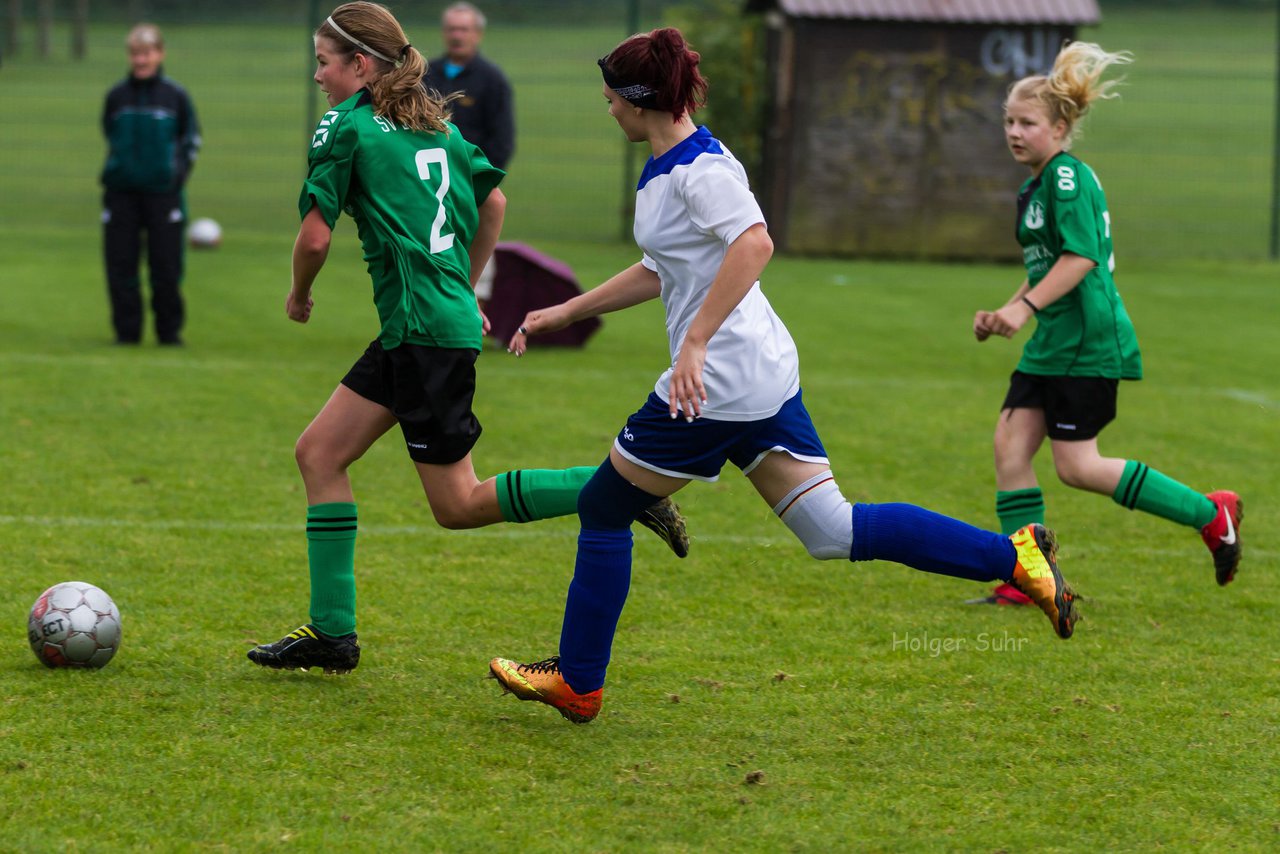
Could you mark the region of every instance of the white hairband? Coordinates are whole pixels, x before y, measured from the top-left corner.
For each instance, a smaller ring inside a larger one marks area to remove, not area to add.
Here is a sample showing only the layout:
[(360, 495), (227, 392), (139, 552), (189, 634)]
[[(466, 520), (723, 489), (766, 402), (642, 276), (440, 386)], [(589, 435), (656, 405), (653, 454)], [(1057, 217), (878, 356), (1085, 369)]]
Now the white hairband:
[(371, 55), (394, 65), (399, 68), (403, 61), (390, 58), (372, 48), (358, 39), (356, 39), (339, 27), (330, 15), (325, 22), (330, 26), (340, 35), (359, 48)]

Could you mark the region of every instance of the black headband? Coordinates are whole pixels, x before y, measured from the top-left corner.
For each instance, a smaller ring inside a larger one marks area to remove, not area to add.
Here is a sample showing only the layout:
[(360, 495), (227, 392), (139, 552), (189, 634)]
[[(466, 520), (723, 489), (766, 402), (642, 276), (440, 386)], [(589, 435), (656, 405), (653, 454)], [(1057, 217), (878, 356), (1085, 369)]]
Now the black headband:
[(640, 83), (626, 83), (608, 67), (607, 57), (598, 60), (605, 84), (615, 91), (618, 95), (634, 106), (649, 109), (661, 109), (657, 103), (657, 91), (648, 85)]

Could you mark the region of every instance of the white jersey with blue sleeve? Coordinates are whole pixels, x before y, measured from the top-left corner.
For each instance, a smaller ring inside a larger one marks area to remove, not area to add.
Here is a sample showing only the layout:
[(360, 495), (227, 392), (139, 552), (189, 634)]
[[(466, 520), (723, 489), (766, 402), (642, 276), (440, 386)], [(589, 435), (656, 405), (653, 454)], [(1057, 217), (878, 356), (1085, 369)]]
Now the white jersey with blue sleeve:
[[(740, 163), (702, 126), (697, 131), (667, 152), (647, 162), (638, 183), (634, 236), (644, 254), (642, 264), (659, 275), (673, 367), (685, 336), (723, 262), (728, 247), (750, 227), (765, 220)], [(731, 421), (755, 421), (773, 416), (799, 389), (799, 364), (795, 343), (756, 282), (709, 342), (702, 376), (708, 402), (702, 408), (703, 417)], [(655, 393), (668, 402), (672, 366), (655, 383)]]

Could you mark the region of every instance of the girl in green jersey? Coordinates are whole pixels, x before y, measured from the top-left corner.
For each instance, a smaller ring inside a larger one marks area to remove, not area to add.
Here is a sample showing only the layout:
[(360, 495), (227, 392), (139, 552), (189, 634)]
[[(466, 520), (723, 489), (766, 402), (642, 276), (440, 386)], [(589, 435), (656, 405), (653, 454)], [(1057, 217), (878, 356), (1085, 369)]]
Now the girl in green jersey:
[[(1034, 316), (1038, 322), (1013, 375), (995, 431), (996, 510), (1005, 534), (1045, 519), (1044, 499), (1031, 462), (1047, 437), (1059, 479), (1068, 486), (1107, 495), (1126, 508), (1142, 510), (1199, 530), (1213, 557), (1217, 582), (1223, 586), (1233, 579), (1241, 556), (1242, 501), (1233, 491), (1199, 493), (1140, 462), (1100, 455), (1097, 435), (1115, 416), (1119, 380), (1142, 378), (1141, 360), (1134, 329), (1114, 284), (1110, 218), (1100, 181), (1088, 166), (1067, 152), (1076, 128), (1094, 100), (1114, 97), (1115, 81), (1100, 80), (1107, 67), (1132, 61), (1129, 53), (1110, 53), (1095, 44), (1076, 42), (1062, 49), (1048, 75), (1026, 77), (1013, 85), (1005, 104), (1005, 138), (1014, 159), (1031, 170), (1018, 198), (1017, 237), (1023, 248), (1027, 277), (1002, 308), (976, 312), (972, 330), (980, 343), (993, 335), (1011, 338)], [(1030, 600), (1004, 584), (983, 602), (1024, 605)]]
[[(448, 121), (447, 102), (421, 86), (426, 64), (389, 11), (376, 3), (356, 2), (339, 6), (315, 32), (316, 83), (325, 91), (330, 109), (321, 120), (310, 145), (308, 175), (299, 200), (302, 223), (293, 251), (292, 284), (285, 306), (289, 319), (306, 324), (313, 310), (312, 286), (326, 260), (336, 220), (344, 211), (356, 220), (382, 329), (296, 443), (296, 458), (306, 487), (308, 552), (311, 586), (310, 622), (278, 641), (251, 649), (249, 659), (265, 667), (346, 672), (358, 665), (360, 648), (356, 642), (354, 560), (357, 514), (347, 469), (386, 433), (399, 424), (436, 521), (446, 529), (473, 528), (504, 521), (522, 522), (575, 513), (579, 491), (596, 467), (514, 471), (480, 482), (470, 454), (482, 430), (472, 410), (476, 362), (486, 321), (478, 308), (472, 285), (497, 243), (506, 202), (497, 186), (504, 175)], [(641, 512), (638, 520), (657, 532), (680, 557), (688, 550), (683, 523), (674, 505), (663, 500)]]

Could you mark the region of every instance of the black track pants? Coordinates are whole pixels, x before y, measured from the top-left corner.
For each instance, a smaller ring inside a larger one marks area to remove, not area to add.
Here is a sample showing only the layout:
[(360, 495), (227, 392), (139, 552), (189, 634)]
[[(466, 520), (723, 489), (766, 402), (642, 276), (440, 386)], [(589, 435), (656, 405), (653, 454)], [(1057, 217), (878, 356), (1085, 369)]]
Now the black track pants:
[(145, 231), (152, 308), (157, 338), (162, 344), (179, 342), (184, 320), (184, 306), (179, 288), (183, 273), (184, 253), (185, 210), (182, 193), (134, 193), (107, 190), (104, 195), (104, 255), (113, 326), (120, 342), (136, 342), (141, 339), (143, 316), (139, 271), (141, 248)]

